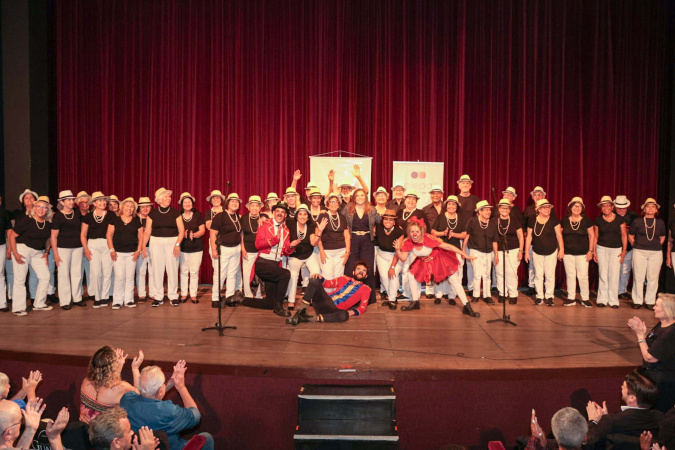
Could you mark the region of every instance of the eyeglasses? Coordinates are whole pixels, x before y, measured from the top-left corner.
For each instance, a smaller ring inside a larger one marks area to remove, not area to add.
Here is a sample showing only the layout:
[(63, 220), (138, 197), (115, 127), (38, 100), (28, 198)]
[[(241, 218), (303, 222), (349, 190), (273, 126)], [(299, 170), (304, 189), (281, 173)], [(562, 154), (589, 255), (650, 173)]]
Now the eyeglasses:
[(38, 210), (49, 210), (49, 208), (45, 206), (36, 206), (35, 209)]
[(336, 200), (332, 200), (327, 203), (329, 204), (336, 204), (340, 202)]

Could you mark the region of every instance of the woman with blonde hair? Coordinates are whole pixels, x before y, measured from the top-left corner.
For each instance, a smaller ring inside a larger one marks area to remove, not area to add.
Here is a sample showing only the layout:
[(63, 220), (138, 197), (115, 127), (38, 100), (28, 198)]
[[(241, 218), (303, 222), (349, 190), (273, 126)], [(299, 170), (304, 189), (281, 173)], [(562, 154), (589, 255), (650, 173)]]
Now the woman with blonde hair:
[(130, 196), (121, 202), (119, 210), (120, 214), (114, 217), (108, 227), (106, 236), (115, 274), (113, 302), (112, 309), (116, 310), (124, 306), (132, 308), (136, 307), (134, 300), (134, 279), (136, 264), (140, 254), (143, 243), (143, 237), (144, 231), (140, 220), (136, 215), (137, 204)]
[(107, 306), (109, 302), (109, 295), (113, 265), (106, 237), (108, 226), (116, 216), (107, 209), (107, 197), (101, 191), (93, 193), (90, 203), (95, 206), (95, 210), (82, 218), (80, 239), (84, 249), (84, 257), (90, 261), (91, 287), (94, 297), (93, 309)]
[[(663, 257), (663, 247), (666, 237), (666, 226), (662, 219), (657, 217), (660, 206), (653, 198), (648, 198), (642, 206), (642, 220), (638, 218), (634, 219), (629, 228), (628, 238), (633, 248), (633, 280), (632, 297), (634, 305), (643, 305), (651, 311), (654, 307)], [(644, 287), (645, 279), (647, 283), (646, 292)]]

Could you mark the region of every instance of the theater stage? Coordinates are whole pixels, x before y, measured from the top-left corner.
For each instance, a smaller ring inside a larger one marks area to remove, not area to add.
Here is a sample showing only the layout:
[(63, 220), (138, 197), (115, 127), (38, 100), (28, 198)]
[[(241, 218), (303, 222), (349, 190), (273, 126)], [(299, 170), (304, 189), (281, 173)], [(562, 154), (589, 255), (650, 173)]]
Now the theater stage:
[(158, 363), (168, 371), (175, 360), (185, 358), (199, 404), (207, 410), (200, 430), (212, 430), (223, 447), (252, 448), (290, 448), (296, 420), (298, 388), (305, 382), (340, 383), (393, 383), (397, 393), (397, 409), (402, 448), (436, 448), (452, 442), (481, 447), (490, 438), (506, 439), (508, 445), (516, 436), (528, 433), (528, 411), (534, 406), (540, 413), (540, 422), (545, 423), (558, 408), (569, 405), (580, 406), (590, 398), (609, 401), (610, 409), (619, 407), (621, 376), (642, 362), (634, 335), (625, 324), (635, 314), (652, 326), (654, 313), (643, 308), (636, 312), (624, 302), (618, 310), (603, 308), (563, 307), (559, 297), (555, 307), (534, 306), (531, 298), (521, 295), (517, 305), (507, 305), (507, 312), (518, 326), (486, 322), (502, 316), (502, 305), (473, 304), (482, 317), (475, 319), (461, 314), (460, 306), (434, 305), (432, 300), (422, 300), (422, 310), (403, 312), (372, 304), (367, 313), (342, 324), (301, 324), (294, 328), (271, 312), (240, 307), (223, 309), (223, 324), (237, 326), (220, 337), (216, 331), (201, 332), (202, 327), (214, 325), (217, 310), (210, 308), (210, 290), (201, 289), (200, 303), (152, 308), (148, 302), (134, 309), (82, 308), (29, 313), (25, 318), (0, 313), (0, 337), (3, 369), (12, 377), (14, 387), (29, 368), (40, 367), (46, 374), (44, 390), (61, 392), (60, 402), (77, 406), (77, 389), (90, 356), (104, 343), (123, 348), (131, 356), (143, 348), (148, 362)]

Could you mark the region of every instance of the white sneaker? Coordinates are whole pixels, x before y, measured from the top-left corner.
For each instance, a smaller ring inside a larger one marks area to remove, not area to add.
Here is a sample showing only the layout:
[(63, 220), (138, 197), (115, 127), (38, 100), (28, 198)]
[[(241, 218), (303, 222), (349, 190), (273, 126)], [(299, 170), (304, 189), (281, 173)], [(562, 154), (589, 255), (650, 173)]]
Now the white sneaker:
[(13, 312), (14, 315), (19, 316), (26, 316), (27, 314), (28, 313), (24, 310), (25, 311), (21, 311)]
[(34, 307), (33, 310), (38, 311), (48, 311), (53, 309), (53, 307), (48, 305), (44, 305), (46, 306), (38, 307)]

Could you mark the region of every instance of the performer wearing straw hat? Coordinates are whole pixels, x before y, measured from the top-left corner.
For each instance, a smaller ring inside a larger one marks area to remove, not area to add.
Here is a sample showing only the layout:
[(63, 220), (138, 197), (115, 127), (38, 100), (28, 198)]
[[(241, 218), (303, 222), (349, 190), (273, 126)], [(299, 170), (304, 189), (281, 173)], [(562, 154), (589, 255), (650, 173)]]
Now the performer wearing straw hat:
[(94, 308), (105, 307), (109, 302), (109, 295), (113, 265), (106, 239), (107, 227), (112, 221), (114, 213), (109, 213), (107, 206), (108, 197), (98, 190), (92, 196), (90, 203), (95, 206), (94, 211), (82, 218), (80, 238), (83, 246), (85, 258), (90, 261), (91, 287), (94, 298)]
[(171, 301), (172, 306), (176, 306), (180, 303), (185, 303), (189, 297), (193, 304), (198, 303), (197, 295), (198, 295), (199, 272), (203, 257), (203, 242), (202, 238), (206, 232), (205, 222), (201, 213), (194, 208), (195, 203), (195, 199), (189, 192), (184, 192), (179, 199), (179, 205), (181, 208), (181, 216), (184, 227), (184, 237), (181, 243), (181, 251), (179, 259), (181, 297), (179, 302)]
[[(150, 280), (152, 276), (152, 270), (150, 266), (150, 258), (143, 257), (143, 252), (141, 252), (136, 263), (136, 281), (138, 302), (143, 302), (147, 301), (146, 274)], [(153, 204), (149, 197), (140, 197), (138, 204), (138, 216), (144, 231), (144, 234), (148, 215), (150, 213)], [(152, 286), (152, 284), (149, 280), (149, 285)], [(146, 251), (148, 244), (146, 244)]]
[(602, 214), (596, 218), (594, 228), (595, 240), (596, 240), (594, 260), (598, 265), (599, 283), (596, 303), (599, 308), (609, 305), (616, 308), (619, 306), (618, 293), (620, 266), (625, 257), (628, 240), (624, 218), (616, 214), (613, 210), (613, 202), (611, 196), (603, 196), (598, 206), (601, 210)]
[[(628, 238), (634, 249), (633, 264), (633, 283), (632, 296), (634, 305), (644, 305), (647, 309), (654, 310), (660, 272), (663, 261), (663, 246), (666, 236), (666, 227), (664, 221), (657, 217), (660, 206), (653, 198), (648, 198), (641, 207), (643, 214), (642, 220), (636, 218), (631, 224)], [(645, 278), (647, 282), (646, 293), (644, 289)]]
[(392, 199), (386, 203), (386, 208), (397, 212), (405, 207), (404, 202), (405, 187), (403, 183), (399, 181), (393, 183), (391, 190), (392, 190)]
[[(169, 301), (178, 300), (178, 264), (180, 253), (180, 246), (184, 236), (184, 227), (180, 211), (171, 207), (172, 191), (161, 187), (155, 193), (155, 201), (159, 207), (150, 211), (147, 219), (143, 238), (142, 253), (144, 258), (148, 257), (148, 252), (152, 259), (150, 265), (152, 272), (150, 294), (154, 299), (151, 307), (158, 307), (164, 304), (164, 287), (163, 282), (165, 272), (167, 276), (167, 296)], [(145, 246), (149, 241), (149, 247)]]
[(307, 275), (303, 274), (303, 278), (309, 279), (312, 275), (320, 276), (321, 272), (318, 255), (314, 253), (314, 249), (318, 242), (322, 233), (328, 224), (328, 219), (324, 218), (317, 224), (310, 219), (309, 211), (306, 205), (300, 205), (297, 210), (295, 219), (289, 226), (289, 230), (291, 245), (295, 247), (295, 252), (288, 257), (288, 269), (290, 272), (290, 280), (288, 288), (288, 310), (294, 309), (298, 279), (301, 269), (306, 268)]
[(83, 300), (82, 273), (83, 248), (80, 238), (82, 217), (79, 212), (74, 210), (76, 198), (69, 189), (59, 192), (58, 203), (58, 210), (52, 219), (51, 240), (51, 247), (54, 254), (55, 263), (58, 268), (58, 288), (59, 302), (62, 309), (71, 310), (71, 304), (82, 307), (86, 306)]
[(348, 228), (346, 219), (340, 212), (341, 201), (339, 195), (335, 193), (330, 193), (326, 196), (325, 200), (328, 211), (319, 216), (319, 222), (328, 219), (328, 224), (324, 230), (320, 235), (321, 239), (318, 243), (322, 276), (326, 279), (332, 280), (344, 275), (345, 266), (350, 255), (351, 241), (351, 235)]
[[(464, 174), (457, 180), (458, 190), (458, 197), (462, 207), (459, 211), (460, 222), (466, 229), (469, 219), (476, 217), (475, 210), (476, 206), (481, 199), (476, 195), (471, 193), (473, 181), (468, 174)], [(467, 271), (467, 276), (466, 285), (469, 292), (474, 290), (473, 282), (474, 280), (473, 264), (470, 264), (466, 267)], [(470, 254), (470, 246), (463, 249)], [(463, 272), (459, 277), (463, 279)]]
[(255, 239), (261, 217), (261, 211), (263, 204), (261, 197), (257, 195), (251, 195), (246, 205), (248, 212), (241, 219), (243, 233), (241, 240), (241, 244), (243, 283), (244, 296), (251, 297), (262, 298), (262, 290), (260, 285), (258, 285), (255, 296), (251, 289), (251, 283), (253, 280), (253, 269), (259, 252), (255, 246)]
[(484, 302), (490, 305), (494, 305), (491, 294), (491, 284), (490, 280), (491, 272), (491, 268), (494, 252), (494, 260), (497, 264), (499, 260), (497, 251), (498, 247), (498, 235), (496, 222), (491, 222), (490, 218), (492, 206), (485, 200), (477, 202), (475, 210), (477, 217), (470, 219), (467, 223), (467, 236), (465, 239), (465, 247), (470, 249), (469, 254), (475, 257), (471, 264), (473, 268), (473, 302), (478, 302), (481, 298), (481, 282), (482, 280), (483, 298)]
[(525, 247), (525, 254), (526, 262), (529, 262), (529, 248), (533, 247), (532, 260), (535, 271), (535, 283), (537, 294), (534, 305), (539, 305), (545, 301), (546, 306), (554, 306), (555, 272), (557, 261), (564, 258), (564, 246), (560, 224), (556, 218), (550, 213), (554, 206), (545, 199), (540, 199), (537, 203), (536, 207), (538, 215), (534, 221), (528, 225), (528, 233)]
[(264, 206), (262, 210), (261, 209), (261, 214), (267, 217), (272, 217), (272, 207), (276, 204), (280, 202), (281, 200), (275, 192), (269, 192), (264, 202)]
[(119, 210), (120, 215), (113, 217), (106, 234), (107, 242), (115, 273), (115, 283), (112, 309), (116, 310), (124, 306), (132, 308), (136, 307), (134, 300), (134, 279), (136, 262), (140, 254), (143, 243), (144, 230), (141, 222), (136, 214), (137, 204), (130, 196), (122, 201)]
[(225, 201), (225, 197), (220, 190), (212, 190), (210, 194), (206, 199), (212, 207), (206, 212), (205, 217), (205, 225), (207, 230), (210, 230), (212, 221), (217, 215), (223, 212), (223, 204)]
[[(632, 245), (628, 241), (627, 251), (620, 268), (619, 289), (618, 291), (620, 299), (630, 300), (631, 298), (627, 290), (627, 287), (632, 270)], [(623, 217), (627, 230), (631, 225), (633, 220), (639, 216), (633, 211), (629, 209), (631, 203), (625, 195), (618, 195), (614, 201), (614, 210), (617, 215)]]
[[(81, 222), (84, 217), (90, 213), (90, 202), (91, 198), (86, 191), (79, 191), (75, 200), (75, 208), (77, 208), (77, 213)], [(87, 289), (87, 296), (83, 296), (83, 301), (94, 298), (91, 284), (90, 261), (83, 256), (82, 261), (82, 277), (86, 277)]]
[[(431, 230), (438, 216), (442, 214), (444, 210), (443, 206), (443, 197), (444, 191), (440, 185), (434, 184), (429, 191), (431, 203), (423, 207), (422, 210), (425, 216), (425, 220), (428, 230)], [(434, 298), (435, 290), (435, 283), (428, 283), (425, 288), (426, 299)]]
[(210, 233), (210, 247), (214, 266), (217, 271), (218, 247), (218, 241), (220, 246), (220, 286), (218, 286), (218, 276), (215, 277), (212, 292), (212, 306), (217, 307), (219, 291), (226, 282), (226, 293), (225, 297), (228, 303), (241, 286), (241, 247), (242, 223), (238, 212), (240, 208), (241, 200), (237, 193), (230, 193), (227, 198), (224, 205), (225, 211), (215, 217), (212, 223)]
[(297, 208), (300, 204), (300, 196), (294, 188), (290, 187), (285, 190), (284, 196), (284, 200), (288, 206), (288, 212), (286, 220), (289, 223), (295, 219), (295, 213)]
[(576, 306), (576, 281), (579, 281), (582, 307), (591, 307), (588, 274), (588, 266), (593, 257), (595, 245), (595, 236), (592, 220), (585, 216), (585, 205), (581, 197), (574, 197), (568, 204), (568, 214), (561, 220), (561, 227), (565, 251), (563, 261), (566, 274), (567, 298), (564, 302), (564, 306)]
[(384, 212), (381, 222), (376, 226), (376, 252), (377, 268), (381, 283), (387, 295), (386, 299), (382, 304), (394, 311), (397, 307), (397, 298), (399, 283), (399, 275), (403, 268), (403, 262), (399, 261), (395, 251), (394, 242), (404, 238), (404, 232), (396, 223), (396, 213), (393, 209), (389, 209)]
[[(546, 193), (541, 186), (536, 186), (530, 193), (532, 201), (525, 209), (523, 213), (523, 228), (526, 239), (528, 230), (528, 229), (533, 227), (537, 216), (537, 212), (536, 205), (538, 201), (546, 197)], [(529, 262), (528, 271), (528, 285), (529, 289), (526, 294), (532, 296), (536, 295), (534, 264)], [(551, 217), (557, 221), (558, 220), (555, 209), (551, 209)], [(529, 261), (533, 261), (532, 247), (530, 246)]]
[[(445, 212), (438, 217), (435, 222), (431, 231), (432, 235), (440, 238), (445, 242), (459, 248), (463, 248), (463, 242), (467, 236), (466, 227), (460, 222), (458, 212), (461, 206), (459, 199), (456, 195), (449, 195), (444, 203)], [(447, 280), (435, 285), (435, 304), (440, 304), (443, 296), (447, 298), (450, 305), (456, 305), (455, 299), (457, 295), (454, 289)], [(463, 273), (464, 259), (460, 257), (457, 275), (461, 282), (461, 274)]]
[[(512, 215), (513, 206), (510, 200), (505, 197), (500, 200), (496, 208), (499, 212), (497, 216), (491, 219), (498, 233), (498, 257), (494, 266), (497, 280), (497, 287), (500, 297), (499, 301), (504, 302), (508, 298), (510, 304), (516, 304), (518, 295), (518, 281), (517, 270), (523, 255), (524, 241), (522, 228), (522, 224), (519, 218), (520, 214)], [(506, 261), (498, 261), (505, 253)], [(506, 241), (506, 249), (504, 246), (504, 241)]]
[(38, 281), (33, 311), (42, 311), (51, 310), (53, 307), (46, 305), (47, 291), (50, 277), (47, 263), (48, 253), (46, 249), (51, 233), (51, 222), (52, 212), (49, 197), (41, 196), (36, 200), (27, 217), (23, 218), (17, 222), (8, 234), (9, 242), (12, 253), (14, 277), (13, 296), (13, 302), (12, 309), (14, 314), (18, 316), (25, 316), (27, 312), (25, 284), (29, 266), (35, 271)]

